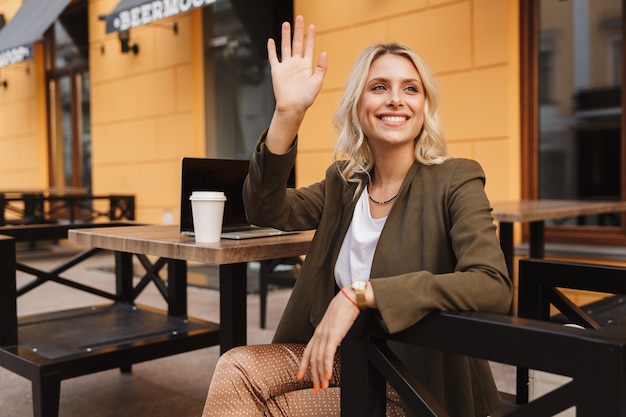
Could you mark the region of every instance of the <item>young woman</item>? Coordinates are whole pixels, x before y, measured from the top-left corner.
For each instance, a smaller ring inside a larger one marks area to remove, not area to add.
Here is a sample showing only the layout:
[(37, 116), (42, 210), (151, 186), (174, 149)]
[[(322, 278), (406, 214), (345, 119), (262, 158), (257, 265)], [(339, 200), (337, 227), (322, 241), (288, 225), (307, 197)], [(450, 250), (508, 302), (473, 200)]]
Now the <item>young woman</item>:
[[(276, 105), (270, 126), (260, 139), (252, 159), (243, 195), (250, 222), (290, 230), (317, 230), (272, 344), (234, 348), (220, 358), (209, 390), (203, 416), (338, 416), (340, 412), (338, 347), (362, 309), (376, 309), (389, 333), (401, 331), (435, 310), (467, 310), (506, 313), (511, 303), (512, 288), (484, 189), (485, 176), (478, 162), (448, 157), (437, 111), (437, 94), (431, 74), (421, 59), (407, 46), (394, 43), (372, 45), (364, 50), (355, 64), (335, 120), (338, 136), (334, 159), (322, 182), (294, 190), (285, 186), (296, 155), (298, 130), (307, 110), (320, 91), (328, 60), (323, 52), (313, 64), (315, 28), (309, 25), (306, 36), (303, 17), (297, 16), (292, 41), (288, 22), (283, 25), (280, 61), (273, 40), (267, 41)], [(488, 362), (396, 343), (390, 346), (453, 417), (486, 417), (500, 403)], [(394, 389), (388, 388), (387, 416), (407, 416)]]

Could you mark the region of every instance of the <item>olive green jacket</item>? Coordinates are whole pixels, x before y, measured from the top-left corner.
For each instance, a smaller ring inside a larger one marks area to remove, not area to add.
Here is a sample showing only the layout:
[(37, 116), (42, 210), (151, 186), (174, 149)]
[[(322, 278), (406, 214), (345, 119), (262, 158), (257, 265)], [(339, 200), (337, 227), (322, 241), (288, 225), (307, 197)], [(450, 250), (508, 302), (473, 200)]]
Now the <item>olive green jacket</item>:
[[(507, 313), (511, 303), (512, 285), (498, 240), (489, 202), (484, 191), (485, 174), (477, 162), (465, 159), (451, 159), (439, 165), (427, 166), (416, 162), (409, 171), (392, 206), (375, 251), (370, 278), (381, 317), (388, 331), (392, 333), (406, 329), (434, 310), (462, 310)], [(337, 289), (334, 277), (334, 266), (356, 204), (355, 184), (345, 184), (334, 165), (328, 169), (324, 181), (297, 189), (286, 189), (285, 184), (295, 161), (296, 145), (286, 155), (275, 155), (267, 150), (262, 137), (251, 160), (250, 171), (244, 187), (244, 201), (248, 217), (252, 224), (276, 227), (285, 230), (316, 230), (303, 266), (276, 332), (274, 342), (308, 342)], [(494, 382), (487, 362), (410, 346), (397, 344), (391, 347), (453, 417), (485, 417), (499, 402)]]

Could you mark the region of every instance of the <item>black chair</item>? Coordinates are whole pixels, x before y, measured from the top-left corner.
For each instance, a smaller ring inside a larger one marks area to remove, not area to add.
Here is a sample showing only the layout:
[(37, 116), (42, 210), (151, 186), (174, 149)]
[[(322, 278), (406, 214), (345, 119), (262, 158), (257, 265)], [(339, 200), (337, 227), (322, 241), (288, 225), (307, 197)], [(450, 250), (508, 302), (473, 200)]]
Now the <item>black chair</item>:
[[(520, 260), (519, 317), (472, 312), (434, 312), (410, 328), (396, 334), (388, 334), (381, 327), (375, 311), (363, 311), (341, 345), (341, 417), (385, 417), (385, 380), (396, 389), (406, 405), (419, 417), (448, 417), (447, 413), (430, 395), (427, 388), (420, 384), (387, 346), (387, 339), (512, 365), (518, 368), (518, 381), (515, 393), (502, 395), (503, 408), (492, 416), (539, 417), (553, 416), (575, 405), (577, 417), (626, 417), (626, 322), (617, 309), (607, 315), (605, 308), (600, 318), (570, 303), (557, 288), (571, 288), (617, 294), (626, 294), (626, 268), (530, 259)], [(532, 401), (528, 400), (528, 368), (571, 377), (571, 381)], [(584, 329), (562, 326), (564, 314), (569, 322), (580, 324)], [(559, 308), (563, 314), (549, 316), (549, 304)]]
[(259, 281), (260, 307), (260, 328), (264, 329), (266, 326), (267, 302), (268, 286), (272, 285), (284, 287), (293, 287), (298, 276), (302, 262), (301, 257), (288, 257), (269, 260), (260, 262)]

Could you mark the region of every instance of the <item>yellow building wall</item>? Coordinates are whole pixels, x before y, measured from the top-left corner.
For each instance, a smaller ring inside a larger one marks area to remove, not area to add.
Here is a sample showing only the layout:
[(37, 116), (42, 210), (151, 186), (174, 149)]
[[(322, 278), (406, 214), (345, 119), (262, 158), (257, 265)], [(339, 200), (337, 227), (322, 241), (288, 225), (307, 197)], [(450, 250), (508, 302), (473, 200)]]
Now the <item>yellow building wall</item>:
[[(178, 219), (180, 183), (180, 159), (184, 156), (204, 156), (204, 106), (202, 30), (201, 9), (130, 30), (130, 43), (139, 45), (139, 54), (121, 53), (117, 34), (105, 35), (105, 23), (97, 18), (108, 13), (117, 5), (118, 0), (91, 0), (89, 4), (92, 137), (93, 190), (98, 194), (127, 193), (136, 195), (137, 220), (152, 223), (163, 223), (166, 213), (171, 213), (174, 219)], [(178, 34), (173, 31), (174, 21), (178, 26)]]
[[(518, 0), (315, 0), (294, 0), (295, 13), (304, 15), (307, 22), (316, 24), (318, 31), (317, 52), (328, 50), (329, 67), (323, 90), (302, 125), (297, 168), (298, 186), (320, 180), (331, 161), (335, 137), (332, 127), (332, 118), (354, 60), (362, 48), (375, 41), (400, 41), (409, 44), (423, 57), (436, 74), (442, 97), (441, 113), (452, 156), (474, 158), (483, 165), (487, 175), (487, 193), (492, 200), (515, 198), (520, 196)], [(142, 222), (163, 223), (166, 213), (171, 213), (174, 220), (178, 219), (180, 164), (181, 156), (205, 156), (204, 55), (202, 41), (202, 10), (197, 10), (131, 30), (131, 44), (139, 44), (139, 54), (122, 54), (117, 34), (105, 34), (105, 24), (98, 16), (109, 14), (119, 0), (89, 0), (93, 191), (97, 194), (128, 193), (137, 196), (137, 219)], [(0, 69), (0, 80), (7, 79), (10, 87), (0, 90), (0, 188), (31, 188), (47, 186), (47, 136), (43, 52), (38, 44), (35, 60)], [(9, 20), (21, 4), (21, 0), (0, 0), (0, 10)], [(177, 35), (172, 28), (174, 22), (179, 26)]]
[(379, 41), (398, 41), (408, 44), (422, 56), (436, 75), (442, 98), (441, 113), (451, 155), (475, 159), (481, 163), (487, 175), (487, 192), (491, 200), (512, 199), (520, 196), (519, 38), (519, 0), (343, 0), (295, 0), (295, 13), (303, 15), (306, 23), (314, 23), (317, 29), (316, 53), (328, 51), (328, 69), (324, 85), (319, 97), (309, 111), (301, 129), (297, 165), (297, 176), (300, 186), (323, 178), (325, 168), (331, 163), (335, 136), (332, 130), (332, 117), (341, 97), (347, 77), (360, 50), (371, 43)]
[[(34, 53), (36, 59), (0, 68), (0, 190), (29, 189), (39, 189), (47, 187), (47, 131), (45, 115), (46, 110), (43, 58), (43, 50), (41, 45), (36, 45)], [(22, 4), (22, 0), (0, 0), (0, 14), (4, 14), (7, 21), (13, 18)], [(2, 85), (6, 81), (6, 88)]]

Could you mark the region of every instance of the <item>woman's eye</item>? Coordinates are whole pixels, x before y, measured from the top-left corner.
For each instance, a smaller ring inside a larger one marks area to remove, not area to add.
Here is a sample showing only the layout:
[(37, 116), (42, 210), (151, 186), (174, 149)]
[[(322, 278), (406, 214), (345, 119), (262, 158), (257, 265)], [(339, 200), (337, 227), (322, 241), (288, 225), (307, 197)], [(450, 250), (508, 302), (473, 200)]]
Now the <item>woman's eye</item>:
[(411, 92), (418, 93), (419, 91), (419, 89), (417, 87), (413, 86), (409, 86), (405, 88), (407, 89), (406, 90)]
[(372, 87), (372, 91), (382, 91), (386, 90), (385, 86), (383, 85), (376, 85)]

